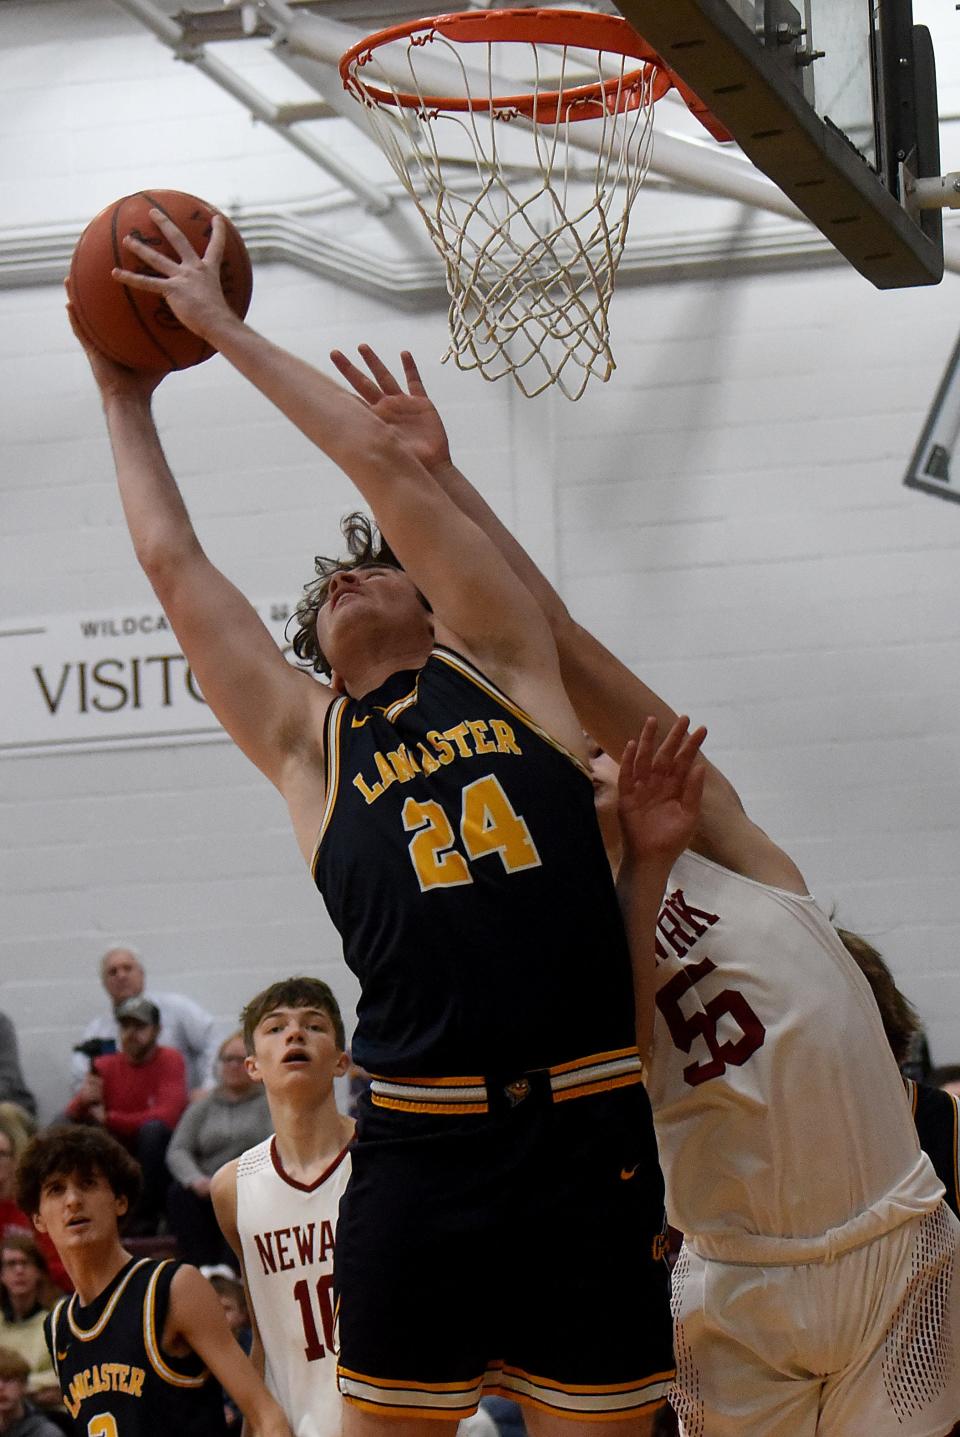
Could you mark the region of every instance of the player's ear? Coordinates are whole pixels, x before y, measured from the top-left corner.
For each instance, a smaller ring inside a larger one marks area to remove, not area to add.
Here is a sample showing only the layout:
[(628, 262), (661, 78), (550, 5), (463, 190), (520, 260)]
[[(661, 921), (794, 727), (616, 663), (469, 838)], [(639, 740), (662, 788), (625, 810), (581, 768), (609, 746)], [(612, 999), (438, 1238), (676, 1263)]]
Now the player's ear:
[(258, 1083), (263, 1081), (255, 1053), (253, 1054), (248, 1054), (244, 1060), (246, 1072), (252, 1081)]
[(342, 1077), (347, 1073), (351, 1065), (351, 1060), (349, 1052), (343, 1050), (338, 1056), (334, 1070), (334, 1077)]
[(38, 1213), (33, 1214), (32, 1221), (34, 1228), (40, 1233), (46, 1235), (47, 1231), (46, 1226), (38, 1211)]
[(341, 675), (336, 671), (332, 669), (330, 679), (330, 687), (333, 692), (339, 695), (345, 694), (346, 690), (345, 683)]
[(115, 1202), (117, 1218), (119, 1219), (126, 1215), (129, 1209), (129, 1200), (126, 1195), (118, 1194), (115, 1197)]

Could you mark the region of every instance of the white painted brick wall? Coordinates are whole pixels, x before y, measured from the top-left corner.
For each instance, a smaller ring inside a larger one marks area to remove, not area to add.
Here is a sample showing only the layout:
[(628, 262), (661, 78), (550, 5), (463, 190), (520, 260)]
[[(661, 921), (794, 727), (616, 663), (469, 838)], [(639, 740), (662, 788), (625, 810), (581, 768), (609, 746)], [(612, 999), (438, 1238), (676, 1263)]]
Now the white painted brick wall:
[[(901, 478), (956, 335), (956, 278), (935, 290), (881, 294), (843, 268), (628, 289), (613, 300), (617, 374), (574, 406), (554, 394), (528, 404), (509, 387), (439, 367), (445, 320), (439, 308), (408, 317), (348, 289), (276, 264), (259, 269), (251, 321), (315, 362), (364, 338), (388, 354), (411, 346), (447, 419), (459, 461), (555, 576), (574, 610), (671, 700), (711, 726), (711, 753), (733, 778), (753, 815), (792, 851), (823, 901), (878, 943), (924, 1016), (938, 1061), (960, 1057), (960, 895), (960, 724), (956, 698), (960, 673), (960, 508), (903, 489)], [(29, 1078), (49, 1115), (63, 1102), (68, 1047), (101, 1000), (95, 963), (109, 940), (129, 939), (142, 950), (152, 983), (195, 993), (225, 1028), (256, 986), (297, 968), (322, 973), (351, 1007), (357, 990), (339, 960), (339, 945), (289, 836), (282, 802), (236, 750), (226, 744), (0, 761), (1, 1005), (19, 1024)], [(323, 191), (327, 181), (102, 0), (9, 0), (0, 9), (0, 225), (38, 224), (90, 215), (116, 194), (158, 178), (219, 200), (260, 204)], [(61, 293), (55, 287), (0, 291), (0, 611), (2, 618), (149, 602), (120, 517), (96, 395), (63, 317)], [(210, 555), (251, 595), (295, 594), (317, 553), (336, 545), (336, 517), (354, 502), (351, 487), (220, 360), (164, 383), (156, 407), (169, 455)], [(955, 45), (940, 52), (942, 94), (956, 92), (960, 58)], [(343, 226), (375, 235), (370, 218), (345, 210)]]

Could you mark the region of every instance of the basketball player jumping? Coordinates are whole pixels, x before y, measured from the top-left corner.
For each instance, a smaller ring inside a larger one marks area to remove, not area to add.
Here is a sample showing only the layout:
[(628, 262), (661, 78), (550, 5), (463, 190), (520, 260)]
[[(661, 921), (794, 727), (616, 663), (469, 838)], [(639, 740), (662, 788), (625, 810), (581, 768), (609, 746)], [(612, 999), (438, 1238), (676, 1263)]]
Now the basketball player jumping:
[[(657, 866), (631, 865), (640, 940), (634, 945), (639, 1049), (648, 1056), (648, 1081), (666, 1179), (668, 1219), (686, 1235), (673, 1278), (678, 1376), (672, 1399), (688, 1437), (866, 1437), (943, 1437), (960, 1413), (960, 1226), (942, 1199), (943, 1187), (919, 1147), (899, 1076), (869, 987), (788, 856), (748, 818), (729, 781), (707, 764), (701, 816), (688, 849), (676, 859), (659, 914), (655, 945), (643, 941), (649, 904), (659, 902)], [(395, 424), (458, 505), (483, 528), (541, 604), (557, 639), (563, 677), (583, 723), (608, 753), (618, 753), (648, 719), (665, 732), (677, 720), (673, 712), (571, 617), (547, 580), (451, 462), (446, 436), (409, 355), (404, 355), (407, 394), (370, 348), (360, 348), (370, 375), (336, 352), (333, 362), (365, 401)], [(602, 753), (593, 760), (599, 815), (613, 866), (622, 860), (616, 766)], [(645, 837), (636, 815), (629, 819), (634, 849)]]
[[(491, 1389), (527, 1403), (534, 1436), (576, 1432), (600, 1416), (625, 1437), (645, 1433), (673, 1375), (665, 1270), (660, 1258), (662, 1183), (635, 1043), (630, 962), (611, 875), (598, 833), (582, 732), (562, 684), (554, 639), (538, 605), (489, 541), (454, 504), (390, 423), (332, 381), (255, 333), (227, 309), (218, 280), (224, 230), (218, 220), (202, 260), (168, 219), (154, 213), (180, 259), (171, 261), (130, 239), (130, 256), (158, 274), (118, 272), (118, 281), (162, 296), (185, 326), (207, 339), (345, 471), (370, 504), (403, 571), (368, 552), (360, 565), (338, 567), (309, 589), (307, 631), (318, 669), (333, 669), (332, 688), (289, 666), (250, 605), (204, 555), (162, 452), (148, 403), (160, 376), (130, 373), (88, 350), (103, 398), (124, 507), (136, 551), (210, 705), (237, 743), (285, 795), (297, 837), (362, 985), (353, 1055), (374, 1080), (362, 1113), (336, 1242), (345, 1437), (383, 1430), (449, 1434)], [(637, 1310), (629, 1325), (621, 1317), (626, 1293)]]
[(337, 1387), (334, 1339), (333, 1263), (339, 1205), (349, 1176), (353, 1121), (337, 1112), (333, 1081), (348, 1068), (343, 1022), (336, 1000), (326, 983), (307, 977), (281, 980), (249, 1001), (241, 1018), (251, 1078), (264, 1084), (275, 1135), (222, 1167), (213, 1178), (212, 1197), (218, 1221), (242, 1268), (253, 1332), (252, 1360), (288, 1417), (296, 1437), (339, 1437), (343, 1408)]
[(142, 1182), (139, 1168), (118, 1142), (103, 1130), (82, 1125), (49, 1129), (32, 1139), (18, 1166), (18, 1201), (40, 1231), (50, 1236), (77, 1291), (62, 1299), (47, 1319), (44, 1333), (75, 1432), (90, 1437), (209, 1437), (225, 1433), (221, 1383), (260, 1437), (291, 1437), (287, 1420), (231, 1334), (214, 1290), (195, 1268), (173, 1262), (134, 1257), (124, 1249), (118, 1223), (135, 1202)]

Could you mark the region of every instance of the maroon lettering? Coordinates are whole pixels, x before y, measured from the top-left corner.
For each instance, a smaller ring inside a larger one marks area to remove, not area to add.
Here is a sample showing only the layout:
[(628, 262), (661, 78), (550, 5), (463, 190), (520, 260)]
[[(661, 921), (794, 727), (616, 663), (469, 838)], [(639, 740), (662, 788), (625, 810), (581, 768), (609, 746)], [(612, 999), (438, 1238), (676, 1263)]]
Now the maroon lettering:
[[(678, 889), (665, 900), (656, 925), (659, 933), (677, 956), (684, 957), (697, 940), (715, 923), (719, 921), (719, 916), (694, 907), (688, 904), (681, 889)], [(658, 937), (655, 944), (657, 956), (662, 960), (671, 956)]]
[(313, 1263), (315, 1224), (311, 1222), (305, 1230), (298, 1225), (294, 1227), (293, 1232), (301, 1265), (308, 1265)]
[(322, 1220), (320, 1232), (320, 1248), (317, 1259), (320, 1263), (327, 1257), (328, 1253), (332, 1255), (334, 1251), (335, 1241), (333, 1227), (329, 1220)]
[(277, 1272), (276, 1260), (273, 1253), (272, 1234), (267, 1233), (262, 1235), (254, 1233), (254, 1239), (263, 1268), (264, 1275)]
[(292, 1270), (296, 1264), (287, 1251), (287, 1246), (292, 1233), (290, 1227), (274, 1231), (279, 1265), (281, 1270)]

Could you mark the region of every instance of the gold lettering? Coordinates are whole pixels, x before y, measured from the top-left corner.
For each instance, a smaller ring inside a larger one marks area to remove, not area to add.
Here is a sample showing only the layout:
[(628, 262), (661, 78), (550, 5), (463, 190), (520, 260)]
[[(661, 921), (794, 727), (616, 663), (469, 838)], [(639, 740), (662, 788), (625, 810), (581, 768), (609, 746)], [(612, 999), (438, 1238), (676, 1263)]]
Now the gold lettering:
[(494, 718), (489, 722), (496, 741), (497, 752), (504, 753), (510, 752), (518, 755), (522, 752), (516, 741), (514, 733), (510, 725), (503, 720)]
[(401, 745), (397, 751), (391, 751), (386, 755), (398, 781), (403, 782), (409, 782), (420, 770), (415, 756), (408, 751), (405, 745)]
[(450, 728), (444, 732), (444, 737), (451, 740), (456, 743), (460, 756), (465, 758), (471, 756), (471, 751), (466, 741), (467, 732), (469, 731), (465, 722)]
[(435, 748), (440, 764), (445, 765), (454, 760), (454, 752), (451, 745), (439, 731), (427, 731), (427, 741)]
[(382, 752), (378, 751), (374, 754), (374, 759), (385, 789), (397, 781), (397, 775), (390, 766)]
[(131, 1395), (138, 1398), (142, 1396), (142, 1390), (145, 1377), (145, 1370), (140, 1368), (132, 1368), (130, 1374), (129, 1385), (128, 1390)]
[(384, 789), (383, 784), (375, 782), (372, 788), (367, 785), (362, 775), (358, 774), (353, 779), (354, 785), (362, 795), (368, 805), (373, 803), (383, 793)]
[(495, 744), (484, 737), (488, 726), (484, 720), (473, 720), (468, 722), (468, 728), (473, 736), (477, 755), (495, 751)]
[(421, 741), (418, 745), (420, 752), (421, 764), (423, 773), (428, 776), (437, 771), (441, 765), (437, 759), (433, 756)]

